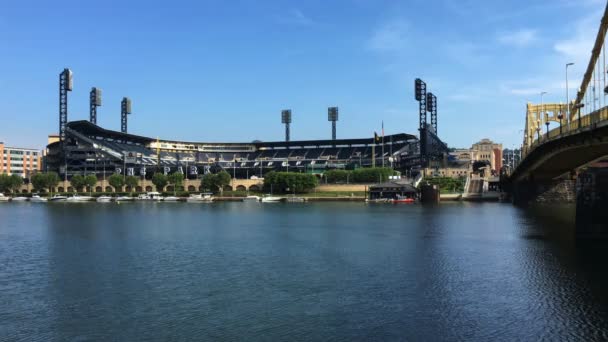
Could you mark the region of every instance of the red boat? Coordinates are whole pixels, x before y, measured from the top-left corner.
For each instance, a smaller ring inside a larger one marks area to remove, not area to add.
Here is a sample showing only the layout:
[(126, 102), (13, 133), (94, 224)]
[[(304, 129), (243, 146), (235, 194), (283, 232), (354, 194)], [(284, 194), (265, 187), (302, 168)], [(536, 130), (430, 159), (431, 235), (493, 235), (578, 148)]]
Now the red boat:
[(396, 204), (399, 203), (413, 203), (416, 201), (412, 198), (400, 198), (398, 197), (397, 199), (393, 199), (392, 202)]

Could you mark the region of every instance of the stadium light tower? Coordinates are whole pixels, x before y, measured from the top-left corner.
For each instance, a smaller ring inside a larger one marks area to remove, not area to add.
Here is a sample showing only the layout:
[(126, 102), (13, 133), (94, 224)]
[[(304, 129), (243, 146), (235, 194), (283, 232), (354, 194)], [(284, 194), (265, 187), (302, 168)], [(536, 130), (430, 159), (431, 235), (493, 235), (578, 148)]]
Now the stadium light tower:
[(332, 122), (332, 140), (336, 141), (336, 123), (338, 120), (338, 107), (329, 107), (328, 110), (328, 121)]
[(127, 133), (127, 115), (132, 113), (131, 112), (131, 100), (124, 96), (121, 102), (121, 132), (123, 133)]
[(96, 124), (97, 111), (97, 107), (102, 105), (102, 93), (101, 89), (94, 87), (91, 89), (90, 96), (90, 121), (91, 123)]
[(437, 98), (433, 93), (429, 92), (426, 95), (426, 103), (427, 111), (432, 114), (431, 115), (431, 126), (432, 126), (435, 133), (435, 134), (439, 134), (437, 132)]
[(67, 92), (72, 91), (73, 87), (73, 75), (71, 69), (65, 68), (59, 75), (59, 132), (61, 142), (65, 139), (65, 133), (66, 125), (68, 121), (68, 101)]
[(289, 143), (290, 139), (290, 124), (292, 121), (292, 113), (290, 109), (285, 109), (287, 110), (282, 110), (281, 115), (281, 119), (283, 124), (285, 124), (285, 140), (288, 144)]

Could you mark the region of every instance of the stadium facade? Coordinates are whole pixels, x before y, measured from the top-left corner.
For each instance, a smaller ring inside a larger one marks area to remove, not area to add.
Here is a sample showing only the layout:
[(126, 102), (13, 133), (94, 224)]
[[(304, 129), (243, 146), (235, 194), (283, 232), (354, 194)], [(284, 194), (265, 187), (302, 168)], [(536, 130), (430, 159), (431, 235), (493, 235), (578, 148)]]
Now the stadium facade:
[(99, 178), (114, 173), (137, 176), (149, 180), (155, 172), (171, 173), (180, 171), (189, 179), (194, 179), (205, 173), (225, 170), (237, 178), (263, 177), (268, 171), (290, 171), (320, 174), (329, 169), (350, 169), (384, 165), (406, 173), (417, 169), (420, 165), (420, 143), (416, 136), (404, 133), (384, 136), (383, 141), (378, 137), (355, 139), (322, 140), (233, 143), (191, 142), (171, 140), (162, 140), (104, 129), (88, 121), (73, 121), (66, 124), (64, 140), (51, 143), (47, 147), (46, 170), (58, 172), (61, 177), (67, 179), (76, 174), (97, 174)]

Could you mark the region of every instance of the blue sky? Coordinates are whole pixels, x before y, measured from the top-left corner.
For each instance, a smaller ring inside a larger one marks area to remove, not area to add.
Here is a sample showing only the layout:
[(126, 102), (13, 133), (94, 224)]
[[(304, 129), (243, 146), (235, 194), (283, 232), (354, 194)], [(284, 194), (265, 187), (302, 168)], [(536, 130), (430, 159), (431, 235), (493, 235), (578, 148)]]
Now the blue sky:
[(200, 141), (221, 141), (282, 140), (284, 132), (280, 122), (280, 109), (293, 109), (292, 139), (330, 138), (331, 129), (327, 119), (327, 106), (340, 106), (339, 138), (371, 136), (384, 120), (386, 134), (401, 132), (417, 133), (417, 104), (413, 98), (413, 80), (421, 76), (438, 98), (440, 135), (450, 146), (465, 147), (486, 136), (509, 147), (521, 144), (526, 101), (540, 102), (540, 91), (547, 91), (545, 102), (565, 102), (565, 62), (576, 62), (570, 73), (572, 91), (581, 83), (606, 0), (514, 0), (502, 2), (481, 0), (391, 1), (370, 0), (232, 1), (4, 1), (0, 5), (0, 139), (9, 145), (43, 148), (48, 134), (58, 132), (58, 74), (65, 66), (73, 69), (75, 90), (69, 95), (69, 120), (88, 119), (88, 94), (92, 86), (102, 87), (104, 104), (98, 110), (98, 124), (109, 129), (120, 129), (120, 100), (127, 95), (133, 100), (133, 114), (129, 119), (129, 133), (172, 139)]

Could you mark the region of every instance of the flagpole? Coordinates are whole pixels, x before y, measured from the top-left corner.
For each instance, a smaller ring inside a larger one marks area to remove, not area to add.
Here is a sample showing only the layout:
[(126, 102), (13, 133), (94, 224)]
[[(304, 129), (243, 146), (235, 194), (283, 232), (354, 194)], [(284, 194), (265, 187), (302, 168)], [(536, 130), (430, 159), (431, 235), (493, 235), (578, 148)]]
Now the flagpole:
[(377, 135), (374, 131), (374, 136), (372, 144), (372, 168), (375, 168), (375, 154), (376, 136)]
[(384, 152), (384, 129), (383, 120), (382, 123), (382, 165), (383, 169), (385, 167)]

